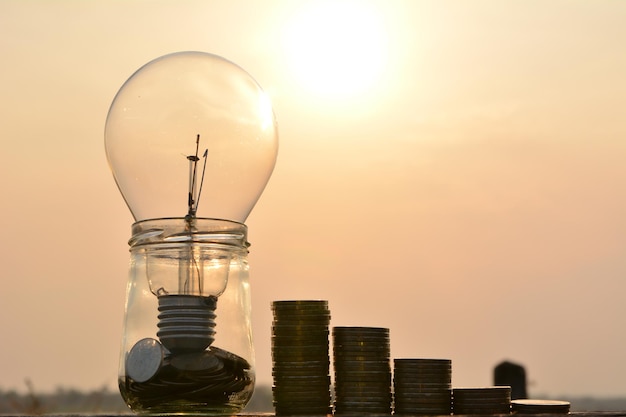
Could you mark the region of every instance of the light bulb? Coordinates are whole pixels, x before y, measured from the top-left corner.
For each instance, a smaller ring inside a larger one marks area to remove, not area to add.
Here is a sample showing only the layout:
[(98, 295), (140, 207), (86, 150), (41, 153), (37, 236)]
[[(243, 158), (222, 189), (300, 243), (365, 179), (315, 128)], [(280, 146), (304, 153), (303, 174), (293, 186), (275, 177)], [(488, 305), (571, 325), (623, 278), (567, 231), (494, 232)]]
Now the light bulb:
[[(118, 187), (136, 221), (164, 218), (185, 218), (179, 230), (147, 230), (148, 235), (169, 233), (167, 239), (171, 242), (189, 242), (167, 252), (161, 251), (148, 255), (147, 272), (151, 290), (163, 303), (186, 304), (195, 310), (207, 302), (185, 298), (175, 300), (162, 298), (171, 295), (219, 297), (227, 286), (229, 256), (219, 251), (212, 253), (193, 244), (206, 232), (197, 226), (197, 218), (211, 218), (244, 222), (266, 186), (275, 164), (278, 146), (276, 123), (268, 97), (252, 77), (240, 67), (217, 55), (194, 51), (169, 54), (149, 62), (133, 74), (118, 91), (108, 113), (105, 129), (106, 154)], [(131, 242), (143, 239), (144, 235), (134, 235)]]
[[(123, 84), (111, 104), (105, 125), (105, 149), (116, 183), (135, 220), (130, 241), (131, 261), (120, 372), (120, 389), (130, 407), (140, 412), (189, 414), (234, 412), (242, 408), (249, 399), (254, 378), (251, 354), (247, 257), (247, 228), (244, 223), (264, 189), (275, 165), (278, 147), (277, 126), (268, 97), (252, 77), (240, 67), (221, 57), (204, 52), (178, 52), (160, 57), (141, 67)], [(220, 296), (227, 323), (222, 329), (233, 337), (220, 339), (221, 348), (213, 346)]]
[(106, 154), (117, 184), (130, 210), (136, 221), (159, 218), (192, 216), (223, 219), (244, 222), (266, 186), (275, 164), (278, 147), (277, 127), (269, 99), (254, 79), (237, 65), (219, 56), (201, 52), (179, 52), (160, 57), (144, 65), (127, 80), (115, 97), (108, 114), (105, 131)]

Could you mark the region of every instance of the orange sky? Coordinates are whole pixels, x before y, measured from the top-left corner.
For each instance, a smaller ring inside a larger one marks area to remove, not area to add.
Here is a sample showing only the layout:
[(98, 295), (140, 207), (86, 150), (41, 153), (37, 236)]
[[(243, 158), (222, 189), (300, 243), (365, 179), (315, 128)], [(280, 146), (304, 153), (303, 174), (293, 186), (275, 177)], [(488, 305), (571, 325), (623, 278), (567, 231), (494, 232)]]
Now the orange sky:
[[(334, 325), (389, 326), (393, 356), (452, 358), (454, 386), (490, 385), (492, 367), (504, 358), (526, 364), (531, 393), (551, 395), (624, 395), (626, 307), (626, 220), (626, 126), (623, 115), (626, 108), (626, 3), (617, 1), (394, 1), (350, 2), (330, 14), (314, 10), (324, 2), (112, 1), (0, 1), (0, 112), (3, 268), (0, 296), (0, 389), (25, 389), (24, 378), (30, 378), (37, 389), (52, 390), (59, 386), (89, 389), (105, 385), (115, 390), (128, 259), (127, 246), (132, 218), (116, 188), (104, 155), (103, 130), (108, 107), (121, 84), (138, 68), (155, 57), (181, 50), (199, 50), (222, 55), (250, 72), (270, 95), (279, 124), (280, 152), (273, 178), (248, 220), (258, 380), (271, 384), (270, 344), (271, 300), (320, 297), (329, 300)], [(319, 24), (300, 20), (308, 32), (293, 31), (304, 10)], [(367, 36), (343, 38), (358, 32), (363, 19), (371, 29)], [(354, 45), (353, 54), (333, 52), (335, 45)], [(368, 39), (372, 48), (364, 48), (357, 39)], [(298, 50), (298, 36), (308, 55)], [(365, 78), (347, 90), (358, 75)], [(326, 91), (320, 82), (337, 86)], [(319, 65), (312, 74), (304, 70)]]

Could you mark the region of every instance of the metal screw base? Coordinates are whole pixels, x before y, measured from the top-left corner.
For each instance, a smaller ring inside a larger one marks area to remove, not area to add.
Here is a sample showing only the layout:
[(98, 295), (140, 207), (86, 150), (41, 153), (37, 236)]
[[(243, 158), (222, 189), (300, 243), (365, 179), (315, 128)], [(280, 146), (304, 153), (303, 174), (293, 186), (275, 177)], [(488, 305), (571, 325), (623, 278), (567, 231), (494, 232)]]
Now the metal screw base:
[(157, 335), (163, 346), (171, 352), (196, 352), (204, 350), (213, 343), (215, 331), (215, 313), (217, 298), (213, 296), (179, 295), (164, 295), (158, 297), (159, 322)]

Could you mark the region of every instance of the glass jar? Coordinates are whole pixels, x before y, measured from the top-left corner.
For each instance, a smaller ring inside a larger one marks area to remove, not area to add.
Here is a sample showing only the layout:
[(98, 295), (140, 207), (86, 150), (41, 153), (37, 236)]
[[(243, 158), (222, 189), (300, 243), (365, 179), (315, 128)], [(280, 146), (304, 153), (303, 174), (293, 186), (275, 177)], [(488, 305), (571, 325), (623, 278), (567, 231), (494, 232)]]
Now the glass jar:
[(184, 218), (168, 218), (139, 221), (132, 225), (132, 237), (129, 242), (131, 257), (119, 368), (119, 385), (122, 396), (131, 410), (141, 414), (201, 414), (226, 415), (240, 412), (248, 402), (253, 392), (255, 379), (254, 356), (250, 315), (251, 309), (249, 280), (247, 228), (244, 224), (225, 220), (188, 217)]

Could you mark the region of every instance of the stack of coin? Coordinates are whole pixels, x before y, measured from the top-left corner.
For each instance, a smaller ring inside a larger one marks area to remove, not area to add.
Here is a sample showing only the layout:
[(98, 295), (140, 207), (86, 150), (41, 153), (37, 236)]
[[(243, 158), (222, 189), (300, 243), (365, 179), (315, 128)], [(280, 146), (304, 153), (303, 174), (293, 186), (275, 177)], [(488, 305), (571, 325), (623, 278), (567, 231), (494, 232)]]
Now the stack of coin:
[(453, 414), (509, 414), (511, 407), (511, 390), (510, 386), (494, 386), (490, 387), (464, 388), (453, 388)]
[(511, 400), (511, 410), (513, 413), (528, 414), (568, 414), (570, 410), (570, 403), (566, 401), (548, 400), (526, 399)]
[(289, 300), (287, 301), (273, 301), (272, 308), (274, 317), (272, 331), (273, 389), (273, 403), (277, 415), (326, 415), (332, 413), (330, 391), (329, 327), (330, 313), (327, 300)]
[(408, 359), (394, 359), (394, 414), (429, 415), (449, 415), (451, 411), (451, 359)]
[(391, 392), (391, 378), (389, 329), (385, 328), (363, 327), (333, 327), (333, 359), (335, 378), (335, 395), (334, 408), (335, 414), (391, 414), (392, 397)]

